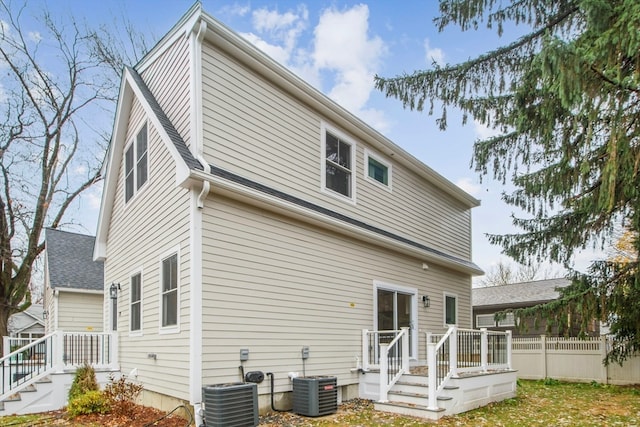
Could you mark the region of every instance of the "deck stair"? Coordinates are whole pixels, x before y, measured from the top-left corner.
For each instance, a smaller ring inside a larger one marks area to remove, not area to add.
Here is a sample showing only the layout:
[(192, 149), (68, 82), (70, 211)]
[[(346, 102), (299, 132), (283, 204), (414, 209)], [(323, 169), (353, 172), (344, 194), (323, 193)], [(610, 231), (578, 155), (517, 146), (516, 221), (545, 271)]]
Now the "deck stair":
[(437, 398), (438, 406), (438, 410), (428, 409), (427, 405), (429, 392), (428, 381), (428, 377), (424, 375), (420, 375), (404, 374), (388, 393), (388, 402), (375, 402), (374, 406), (376, 410), (429, 419), (436, 420), (442, 417), (451, 407), (453, 403), (453, 398), (451, 394), (459, 387), (453, 386), (445, 387), (444, 392)]

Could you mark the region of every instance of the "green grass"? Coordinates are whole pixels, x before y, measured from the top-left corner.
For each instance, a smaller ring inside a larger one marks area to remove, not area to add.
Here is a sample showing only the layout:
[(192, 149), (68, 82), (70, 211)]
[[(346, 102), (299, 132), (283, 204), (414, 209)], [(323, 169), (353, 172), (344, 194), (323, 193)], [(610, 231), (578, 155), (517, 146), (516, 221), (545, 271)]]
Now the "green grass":
[(601, 385), (596, 383), (588, 384), (565, 383), (553, 380), (543, 381), (519, 381), (516, 398), (509, 399), (458, 415), (444, 418), (433, 424), (428, 424), (422, 419), (398, 416), (374, 411), (371, 404), (351, 413), (339, 413), (333, 417), (309, 421), (301, 425), (315, 427), (323, 427), (339, 425), (352, 426), (379, 426), (410, 427), (430, 425), (449, 427), (508, 426), (640, 426), (640, 388)]
[[(299, 426), (318, 427), (341, 426), (371, 426), (412, 427), (434, 425), (442, 427), (517, 426), (640, 426), (640, 387), (607, 386), (595, 383), (587, 384), (565, 383), (548, 379), (543, 381), (519, 381), (516, 397), (462, 414), (444, 418), (436, 423), (428, 423), (424, 420), (375, 411), (372, 404), (366, 401), (349, 402), (341, 406), (337, 414), (316, 419), (296, 416), (292, 414), (282, 414), (280, 418), (271, 420), (260, 426)], [(38, 423), (38, 417), (0, 417), (0, 426), (53, 425), (45, 422)], [(57, 419), (56, 426), (64, 425), (69, 426), (78, 425), (73, 423), (63, 424)]]

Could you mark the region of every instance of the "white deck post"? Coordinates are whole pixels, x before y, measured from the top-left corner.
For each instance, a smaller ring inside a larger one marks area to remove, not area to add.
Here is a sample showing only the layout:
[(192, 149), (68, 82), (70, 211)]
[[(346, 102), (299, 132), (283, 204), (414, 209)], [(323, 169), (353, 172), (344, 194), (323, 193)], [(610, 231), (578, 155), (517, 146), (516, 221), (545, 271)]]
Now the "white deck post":
[(481, 344), (480, 348), (481, 354), (481, 368), (483, 372), (487, 372), (488, 368), (488, 333), (486, 328), (481, 328)]
[(512, 368), (512, 331), (507, 329), (506, 333), (507, 341), (506, 346), (507, 344), (507, 367), (510, 371)]
[(401, 327), (403, 333), (401, 345), (402, 345), (402, 369), (405, 373), (410, 374), (409, 342), (409, 327)]
[(368, 332), (370, 332), (366, 329), (363, 329), (362, 332), (362, 368), (365, 372), (369, 370), (369, 349)]
[(428, 410), (438, 410), (437, 403), (437, 371), (436, 348), (436, 343), (432, 343), (430, 339), (428, 339), (427, 344), (427, 354), (428, 376)]
[(451, 374), (451, 377), (458, 377), (457, 370), (457, 326), (451, 326), (452, 332), (449, 338), (449, 370)]
[(379, 364), (380, 370), (379, 375), (379, 402), (388, 402), (387, 397), (388, 389), (387, 391), (388, 368), (387, 362), (388, 360), (388, 344), (379, 344), (380, 352), (380, 357)]
[(51, 338), (53, 362), (52, 364), (56, 372), (60, 372), (64, 371), (64, 355), (65, 351), (64, 344), (64, 332), (60, 330), (56, 330)]
[(110, 342), (111, 340), (109, 359), (109, 365), (111, 369), (117, 370), (119, 369), (118, 352), (118, 344), (119, 346), (118, 333), (113, 331), (110, 335)]

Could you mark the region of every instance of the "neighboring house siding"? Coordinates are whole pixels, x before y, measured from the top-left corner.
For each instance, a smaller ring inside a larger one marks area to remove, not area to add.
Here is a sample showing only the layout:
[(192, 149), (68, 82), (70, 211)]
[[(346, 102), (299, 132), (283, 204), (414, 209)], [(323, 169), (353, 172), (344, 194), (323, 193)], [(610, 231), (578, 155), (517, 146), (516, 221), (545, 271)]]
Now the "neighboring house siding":
[[(122, 371), (127, 374), (134, 368), (138, 368), (138, 380), (149, 390), (188, 400), (189, 354), (189, 205), (189, 194), (187, 190), (175, 185), (175, 164), (155, 128), (148, 121), (149, 161), (149, 178), (145, 186), (125, 206), (124, 191), (123, 162), (113, 171), (118, 173), (118, 182), (108, 236), (108, 249), (105, 264), (105, 284), (120, 283), (121, 287), (118, 298), (118, 328), (120, 332), (120, 356)], [(160, 334), (160, 267), (161, 257), (174, 248), (179, 248), (180, 309), (178, 323), (180, 327), (180, 333)], [(142, 270), (142, 287), (143, 303), (141, 336), (129, 336), (130, 276)], [(145, 117), (138, 101), (134, 100), (129, 121), (127, 141), (133, 138)], [(110, 301), (107, 295), (105, 299), (105, 312), (110, 313)], [(148, 357), (149, 354), (157, 354), (157, 360)], [(109, 313), (104, 318), (109, 319)]]
[[(374, 329), (374, 280), (396, 285), (418, 289), (418, 296), (430, 295), (431, 308), (424, 308), (420, 301), (417, 306), (418, 329), (443, 333), (442, 289), (459, 294), (460, 327), (470, 327), (470, 276), (435, 266), (423, 271), (421, 260), (397, 254), (381, 247), (358, 241), (232, 200), (217, 196), (208, 198), (203, 213), (203, 384), (238, 381), (239, 349), (249, 348), (249, 359), (244, 366), (246, 371), (259, 370), (276, 374), (277, 391), (291, 390), (287, 372), (304, 372), (300, 352), (303, 346), (310, 346), (310, 357), (306, 362), (306, 375), (336, 375), (340, 385), (358, 383), (360, 374), (350, 370), (356, 367), (356, 357), (361, 357), (361, 329)], [(418, 347), (420, 360), (425, 360), (425, 336), (421, 333)], [(268, 382), (260, 385), (260, 393), (268, 393)]]
[[(401, 234), (431, 247), (468, 260), (471, 255), (471, 216), (469, 208), (416, 174), (394, 161), (392, 157), (372, 149), (366, 141), (352, 138), (356, 145), (352, 179), (356, 180), (356, 204), (341, 200), (321, 191), (321, 129), (323, 118), (307, 106), (217, 49), (206, 41), (203, 45), (203, 102), (205, 157), (210, 163), (250, 179), (371, 224)], [(370, 150), (384, 161), (392, 165), (392, 191), (388, 191), (364, 178), (364, 149)], [(326, 123), (341, 132), (346, 131), (331, 123)]]
[(180, 37), (154, 61), (152, 65), (144, 70), (141, 75), (149, 89), (153, 94), (167, 116), (187, 144), (189, 144), (190, 111), (189, 107), (190, 93), (189, 70), (189, 46), (187, 36)]
[(102, 312), (95, 310), (102, 305), (103, 295), (76, 292), (60, 291), (57, 297), (58, 301), (58, 329), (67, 332), (98, 332), (103, 330), (103, 321)]

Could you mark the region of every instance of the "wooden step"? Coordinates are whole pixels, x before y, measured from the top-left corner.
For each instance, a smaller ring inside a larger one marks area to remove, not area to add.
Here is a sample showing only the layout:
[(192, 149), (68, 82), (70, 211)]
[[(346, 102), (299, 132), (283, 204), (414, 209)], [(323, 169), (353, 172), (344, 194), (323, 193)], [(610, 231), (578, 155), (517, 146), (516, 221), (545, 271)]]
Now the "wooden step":
[(376, 410), (415, 417), (423, 418), (433, 420), (437, 420), (444, 416), (445, 412), (445, 408), (439, 408), (436, 410), (429, 409), (424, 405), (411, 404), (393, 401), (383, 403), (379, 402), (374, 402), (374, 409)]

